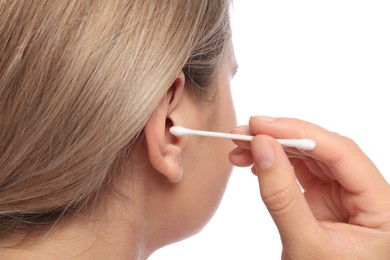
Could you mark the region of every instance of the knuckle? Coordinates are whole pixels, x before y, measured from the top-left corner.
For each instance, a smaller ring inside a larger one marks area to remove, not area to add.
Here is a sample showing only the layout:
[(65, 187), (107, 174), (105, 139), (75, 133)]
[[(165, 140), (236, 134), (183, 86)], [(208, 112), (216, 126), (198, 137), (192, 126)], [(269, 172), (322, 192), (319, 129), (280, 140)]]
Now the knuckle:
[(361, 150), (359, 146), (354, 140), (349, 137), (340, 135), (341, 140), (343, 145), (347, 151), (359, 151)]
[(291, 186), (287, 185), (286, 185), (279, 188), (271, 191), (261, 192), (261, 196), (263, 201), (271, 214), (282, 214), (285, 212), (292, 206), (295, 199), (294, 193), (291, 189)]
[(342, 139), (345, 145), (352, 146), (352, 147), (356, 147), (357, 145), (355, 141), (349, 137), (341, 135), (340, 136)]

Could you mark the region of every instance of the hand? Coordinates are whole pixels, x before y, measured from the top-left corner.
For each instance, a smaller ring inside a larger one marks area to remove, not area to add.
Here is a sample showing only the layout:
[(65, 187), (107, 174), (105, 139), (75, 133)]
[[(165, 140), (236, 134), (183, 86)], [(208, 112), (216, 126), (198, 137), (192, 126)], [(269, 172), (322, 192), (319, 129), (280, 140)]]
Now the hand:
[[(390, 259), (390, 189), (389, 185), (375, 166), (353, 141), (336, 133), (327, 131), (315, 125), (295, 119), (280, 118), (276, 119), (265, 117), (252, 117), (248, 126), (236, 128), (233, 133), (255, 135), (253, 142), (235, 141), (237, 147), (230, 153), (230, 161), (237, 166), (249, 166), (253, 164), (252, 171), (258, 177), (261, 196), (279, 230), (283, 247), (282, 259)], [(303, 151), (292, 148), (282, 148), (274, 138), (309, 138), (315, 140), (317, 145), (313, 151)]]

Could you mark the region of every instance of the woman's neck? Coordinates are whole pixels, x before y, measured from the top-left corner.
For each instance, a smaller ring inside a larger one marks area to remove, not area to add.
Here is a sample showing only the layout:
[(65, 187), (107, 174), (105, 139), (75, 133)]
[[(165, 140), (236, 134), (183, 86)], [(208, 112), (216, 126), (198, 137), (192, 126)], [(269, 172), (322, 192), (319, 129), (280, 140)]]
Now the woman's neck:
[(146, 234), (145, 229), (145, 221), (142, 215), (142, 208), (135, 208), (129, 209), (129, 203), (116, 198), (106, 210), (104, 214), (97, 216), (79, 216), (68, 223), (62, 225), (58, 225), (42, 235), (38, 238), (29, 237), (19, 246), (8, 246), (0, 243), (0, 259), (97, 259), (139, 259), (145, 259), (151, 254), (144, 242)]

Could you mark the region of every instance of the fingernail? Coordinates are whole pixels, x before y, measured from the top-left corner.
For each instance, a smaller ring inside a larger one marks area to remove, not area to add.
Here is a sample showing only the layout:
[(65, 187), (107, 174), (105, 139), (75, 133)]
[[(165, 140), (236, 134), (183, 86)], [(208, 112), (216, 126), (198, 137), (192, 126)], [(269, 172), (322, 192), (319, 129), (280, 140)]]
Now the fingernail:
[(240, 125), (242, 126), (237, 126), (232, 129), (232, 131), (237, 132), (245, 132), (249, 131), (249, 126), (247, 125)]
[(272, 122), (270, 121), (275, 121), (276, 118), (268, 116), (253, 116), (251, 117), (257, 120), (264, 121), (265, 121)]
[(256, 167), (263, 170), (269, 168), (274, 165), (275, 159), (275, 151), (273, 145), (269, 139), (262, 137), (264, 138), (255, 138), (252, 142), (252, 151), (254, 159), (255, 159)]

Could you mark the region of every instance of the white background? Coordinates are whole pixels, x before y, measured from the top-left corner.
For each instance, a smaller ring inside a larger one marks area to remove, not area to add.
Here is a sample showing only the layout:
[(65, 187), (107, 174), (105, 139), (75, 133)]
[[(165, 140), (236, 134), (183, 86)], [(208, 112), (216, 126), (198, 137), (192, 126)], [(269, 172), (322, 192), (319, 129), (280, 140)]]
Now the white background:
[[(390, 72), (390, 1), (366, 0), (333, 0), (323, 1), (283, 0), (277, 1), (235, 0), (233, 10), (233, 35), (236, 54), (240, 67), (233, 84), (233, 93), (239, 124), (247, 124), (250, 115), (263, 115), (295, 117), (310, 121), (354, 139), (371, 158), (386, 178), (390, 182), (390, 158), (388, 150), (390, 146), (389, 102)], [(277, 231), (260, 199), (257, 180), (248, 169), (235, 168), (221, 205), (215, 216), (199, 235), (157, 251), (150, 259), (280, 259), (281, 247)]]

